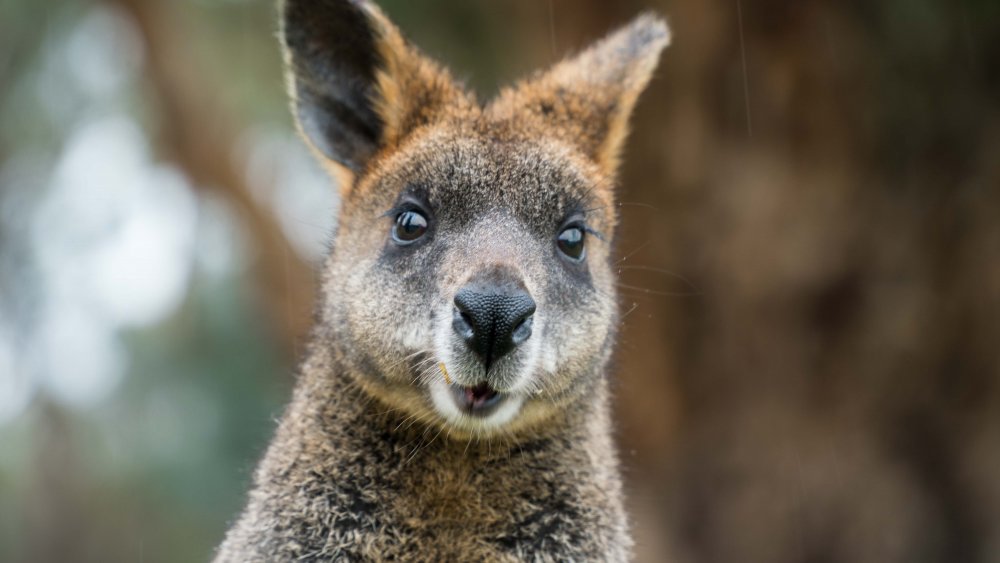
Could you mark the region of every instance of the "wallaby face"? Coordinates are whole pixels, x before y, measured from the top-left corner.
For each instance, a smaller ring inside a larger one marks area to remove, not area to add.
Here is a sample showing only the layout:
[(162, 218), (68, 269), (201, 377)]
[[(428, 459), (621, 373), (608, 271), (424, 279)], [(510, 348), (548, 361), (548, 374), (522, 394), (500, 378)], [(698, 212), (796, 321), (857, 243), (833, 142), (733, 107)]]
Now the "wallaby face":
[(333, 327), (332, 342), (346, 343), (364, 386), (380, 398), (413, 414), (436, 420), (459, 433), (518, 427), (589, 391), (605, 363), (615, 316), (614, 288), (608, 261), (608, 242), (616, 221), (604, 179), (574, 152), (559, 143), (522, 138), (504, 139), (496, 131), (440, 125), (427, 129), (390, 156), (348, 195), (336, 249), (328, 265), (329, 315), (346, 321)]
[(342, 205), (335, 248), (324, 267), (323, 300), (317, 345), (333, 347), (361, 388), (386, 405), (456, 436), (475, 436), (530, 428), (593, 392), (608, 359), (617, 320), (616, 295), (609, 250), (617, 222), (613, 193), (614, 176), (630, 113), (669, 37), (662, 22), (647, 15), (581, 54), (504, 91), (484, 106), (407, 42), (377, 8), (364, 0), (284, 1), (283, 36), (296, 117), (306, 140), (341, 183)]

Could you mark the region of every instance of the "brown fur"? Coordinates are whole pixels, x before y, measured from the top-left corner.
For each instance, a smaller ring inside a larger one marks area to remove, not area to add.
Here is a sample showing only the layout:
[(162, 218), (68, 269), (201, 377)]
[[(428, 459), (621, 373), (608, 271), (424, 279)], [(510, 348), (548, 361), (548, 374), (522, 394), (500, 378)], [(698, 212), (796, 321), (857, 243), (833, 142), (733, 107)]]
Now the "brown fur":
[[(577, 56), (504, 92), (483, 107), (442, 69), (409, 45), (376, 7), (360, 0), (315, 3), (288, 0), (283, 8), (286, 57), (301, 130), (314, 150), (345, 183), (336, 246), (325, 264), (319, 322), (292, 401), (257, 472), (247, 508), (220, 548), (217, 561), (401, 559), (435, 561), (474, 560), (627, 560), (631, 548), (609, 418), (606, 370), (618, 321), (608, 241), (616, 228), (612, 186), (628, 117), (668, 38), (664, 23), (647, 15)], [(517, 401), (509, 419), (484, 422), (448, 415), (433, 394), (443, 384), (442, 362), (457, 385), (473, 386), (484, 377), (482, 369), (454, 340), (449, 327), (453, 296), (475, 273), (499, 268), (518, 276), (538, 304), (532, 338), (489, 372), (491, 384)], [(422, 200), (434, 222), (425, 244), (399, 248), (387, 240), (393, 211), (406, 196)], [(564, 262), (553, 241), (565, 219), (579, 216), (606, 240), (591, 236), (582, 264)]]

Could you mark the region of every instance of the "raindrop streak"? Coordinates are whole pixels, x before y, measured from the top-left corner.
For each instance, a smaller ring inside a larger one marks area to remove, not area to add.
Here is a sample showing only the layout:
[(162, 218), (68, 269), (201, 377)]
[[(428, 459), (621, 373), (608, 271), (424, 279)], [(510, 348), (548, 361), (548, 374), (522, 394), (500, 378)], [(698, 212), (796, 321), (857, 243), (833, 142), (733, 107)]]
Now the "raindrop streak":
[(750, 111), (749, 89), (748, 82), (748, 76), (743, 28), (741, 0), (736, 0), (737, 9), (741, 51), (744, 80), (744, 90), (746, 109), (748, 135), (752, 138), (752, 127)]
[(553, 56), (558, 57), (558, 54), (556, 42), (556, 36), (554, 18), (554, 0), (548, 0), (549, 16), (550, 40), (552, 52)]

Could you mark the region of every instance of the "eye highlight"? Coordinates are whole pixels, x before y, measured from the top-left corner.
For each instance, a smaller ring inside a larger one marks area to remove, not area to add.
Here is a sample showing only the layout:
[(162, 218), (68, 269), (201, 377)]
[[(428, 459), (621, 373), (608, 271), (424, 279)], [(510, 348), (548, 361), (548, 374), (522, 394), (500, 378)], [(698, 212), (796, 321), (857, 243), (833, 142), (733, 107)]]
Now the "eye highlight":
[(428, 230), (428, 218), (420, 212), (415, 210), (406, 210), (399, 213), (397, 216), (391, 232), (392, 239), (398, 244), (403, 245), (411, 244), (423, 236)]
[(568, 226), (561, 231), (557, 237), (556, 243), (560, 252), (568, 258), (574, 261), (580, 261), (584, 258), (585, 244), (585, 232), (583, 228), (579, 226)]

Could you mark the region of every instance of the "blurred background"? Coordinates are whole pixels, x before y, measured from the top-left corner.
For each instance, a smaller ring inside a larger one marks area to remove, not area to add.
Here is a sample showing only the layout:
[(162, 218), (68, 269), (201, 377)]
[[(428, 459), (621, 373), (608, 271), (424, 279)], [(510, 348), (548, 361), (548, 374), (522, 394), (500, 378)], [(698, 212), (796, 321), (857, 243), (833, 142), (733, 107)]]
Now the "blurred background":
[[(675, 37), (638, 109), (621, 177), (622, 226), (617, 247), (624, 318), (614, 377), (619, 439), (641, 562), (1000, 562), (1000, 2), (993, 0), (622, 0), (382, 0), (385, 10), (413, 40), (487, 97), (501, 84), (558, 59), (647, 8), (667, 15)], [(271, 0), (1, 0), (0, 5), (0, 562), (205, 561), (242, 505), (249, 478), (289, 394), (313, 299), (313, 271), (330, 240), (338, 206), (336, 192), (293, 133), (284, 93)]]

